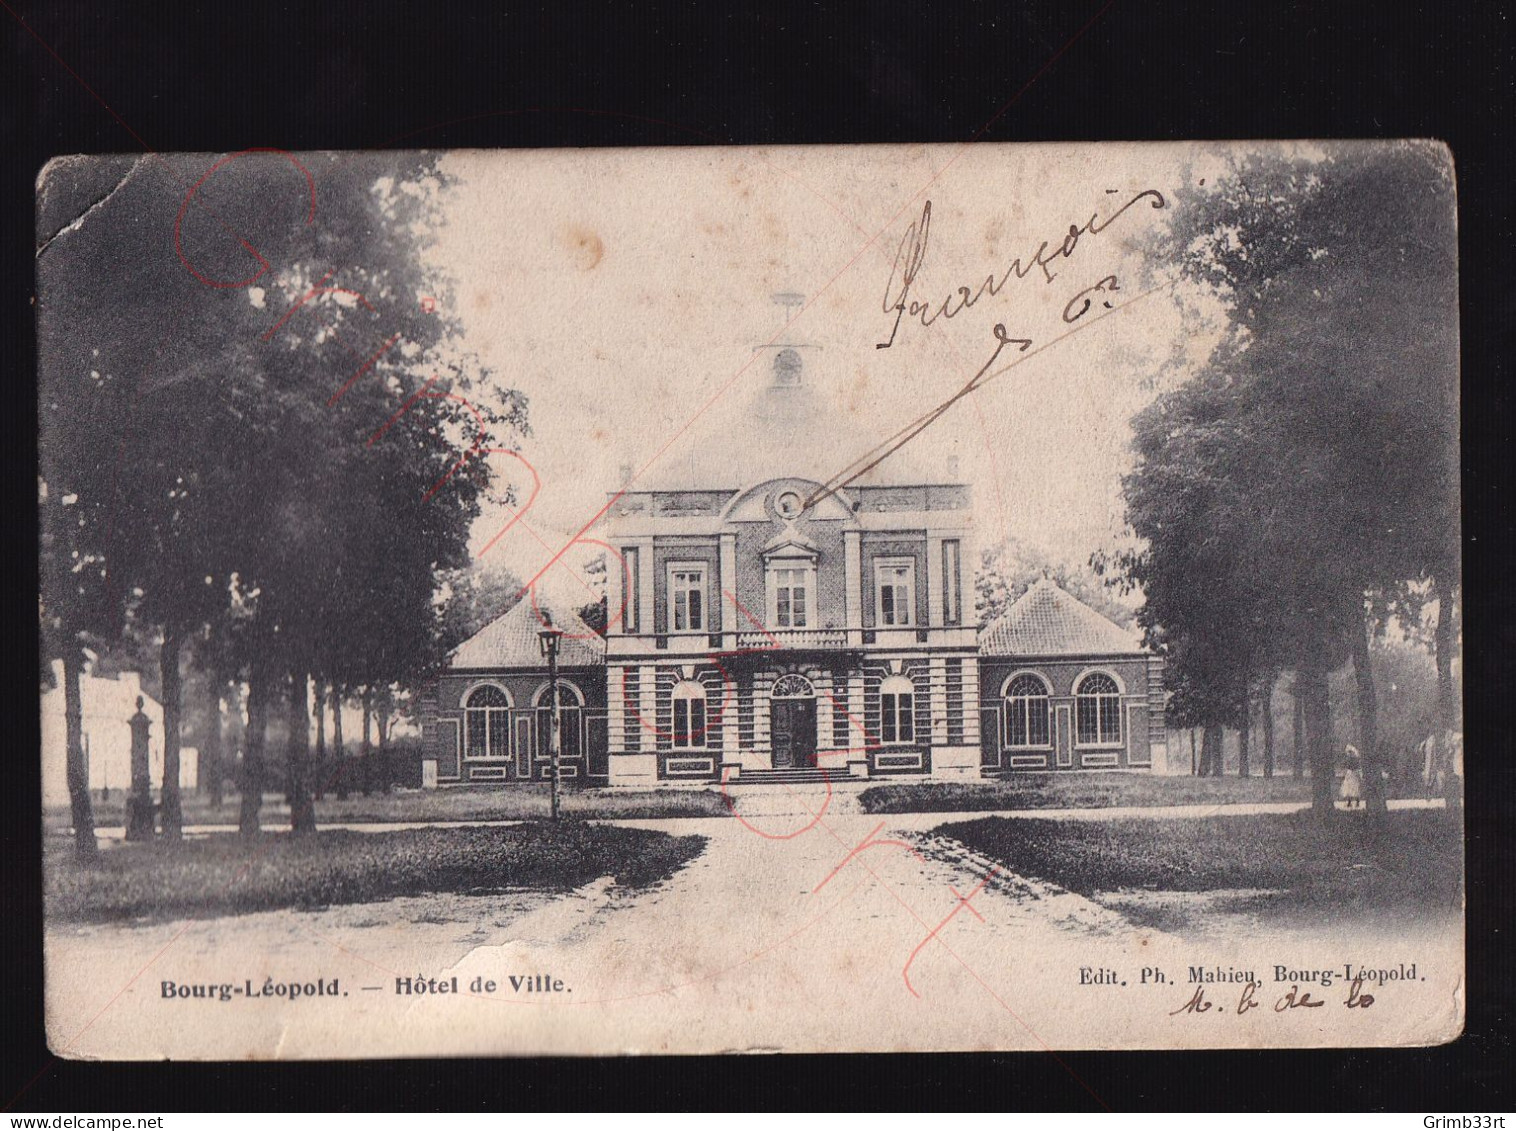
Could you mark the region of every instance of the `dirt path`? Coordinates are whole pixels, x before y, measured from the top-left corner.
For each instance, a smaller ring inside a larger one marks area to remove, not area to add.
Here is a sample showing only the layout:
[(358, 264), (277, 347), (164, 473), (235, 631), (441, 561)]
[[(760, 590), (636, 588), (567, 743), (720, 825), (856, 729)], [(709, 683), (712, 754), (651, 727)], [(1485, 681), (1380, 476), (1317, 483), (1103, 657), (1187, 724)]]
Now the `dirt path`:
[[(1186, 997), (1185, 970), (1197, 963), (1270, 970), (1270, 963), (1412, 960), (1446, 974), (1457, 952), (1396, 939), (1394, 951), (1354, 935), (1352, 953), (1344, 956), (1342, 924), (1327, 924), (1318, 940), (1248, 937), (1203, 944), (1142, 928), (1088, 900), (1011, 874), (928, 830), (950, 820), (989, 814), (862, 815), (844, 790), (736, 792), (737, 817), (615, 822), (709, 838), (704, 854), (651, 890), (626, 891), (603, 879), (564, 896), (441, 897), (133, 928), (56, 929), (48, 932), (49, 1004), (56, 1044), (184, 1057), (382, 1055), (530, 1052), (563, 1053), (985, 1049), (1342, 1042), (1351, 1036), (1262, 1010), (1233, 1025), (1198, 1026), (1172, 1017)], [(161, 983), (340, 977), (343, 997), (316, 1001), (206, 1003), (163, 1000)], [(456, 980), (457, 994), (397, 994), (396, 978)], [(1443, 985), (1418, 987), (1420, 1014), (1442, 1016), (1452, 999)], [(1161, 965), (1173, 980), (1155, 988), (1138, 977)], [(1281, 811), (1275, 806), (1235, 806), (1227, 811)]]

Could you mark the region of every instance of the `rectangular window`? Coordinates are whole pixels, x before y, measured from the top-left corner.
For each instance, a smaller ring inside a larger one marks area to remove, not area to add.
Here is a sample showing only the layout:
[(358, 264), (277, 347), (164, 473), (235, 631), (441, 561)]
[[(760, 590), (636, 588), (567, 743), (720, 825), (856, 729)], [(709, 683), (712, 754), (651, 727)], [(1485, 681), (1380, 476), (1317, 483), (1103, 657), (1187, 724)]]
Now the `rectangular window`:
[(773, 596), (773, 627), (778, 628), (803, 628), (809, 625), (810, 594), (812, 573), (808, 567), (779, 567), (770, 569), (770, 580)]
[(627, 547), (622, 549), (623, 567), (623, 631), (627, 633), (638, 633), (639, 590), (638, 551), (635, 547)]
[(1121, 742), (1120, 713), (1120, 698), (1115, 695), (1080, 695), (1076, 701), (1077, 723), (1077, 740), (1082, 745), (1113, 745)]
[(954, 625), (961, 623), (959, 562), (960, 552), (960, 542), (956, 540), (946, 540), (942, 543), (943, 563), (943, 605), (944, 623)]
[(884, 693), (881, 697), (882, 710), (881, 725), (881, 738), (884, 743), (908, 743), (913, 741), (914, 733), (914, 696), (910, 693)]
[(877, 623), (882, 626), (909, 626), (913, 624), (915, 597), (914, 562), (910, 560), (891, 559), (876, 562), (876, 595)]
[(1047, 747), (1050, 743), (1050, 720), (1047, 699), (1043, 697), (1018, 697), (1007, 700), (1007, 745), (1014, 747)]
[(705, 612), (705, 566), (670, 566), (671, 632), (704, 632), (706, 623)]
[(467, 722), (467, 748), (470, 757), (480, 758), (489, 757), (488, 730), (488, 712), (483, 710), (471, 710), (466, 712)]
[(700, 698), (678, 698), (673, 701), (673, 747), (681, 749), (705, 747), (705, 701)]
[(1091, 696), (1082, 696), (1077, 701), (1077, 727), (1078, 741), (1083, 744), (1093, 744), (1097, 742), (1099, 730), (1098, 726), (1099, 714), (1098, 700)]
[[(581, 709), (577, 706), (560, 706), (560, 755), (564, 758), (577, 758), (582, 756), (581, 731)], [(552, 713), (549, 706), (538, 706), (537, 711), (537, 757), (542, 758), (551, 757)]]

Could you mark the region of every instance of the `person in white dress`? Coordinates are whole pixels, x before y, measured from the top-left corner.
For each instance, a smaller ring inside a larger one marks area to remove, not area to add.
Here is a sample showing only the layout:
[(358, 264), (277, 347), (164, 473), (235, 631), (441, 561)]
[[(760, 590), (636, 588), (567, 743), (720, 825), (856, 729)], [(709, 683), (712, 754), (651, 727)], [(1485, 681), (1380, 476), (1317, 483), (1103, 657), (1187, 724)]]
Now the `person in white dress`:
[(1359, 753), (1353, 745), (1347, 744), (1345, 752), (1345, 768), (1339, 794), (1349, 810), (1359, 807), (1362, 803), (1362, 783), (1361, 760)]

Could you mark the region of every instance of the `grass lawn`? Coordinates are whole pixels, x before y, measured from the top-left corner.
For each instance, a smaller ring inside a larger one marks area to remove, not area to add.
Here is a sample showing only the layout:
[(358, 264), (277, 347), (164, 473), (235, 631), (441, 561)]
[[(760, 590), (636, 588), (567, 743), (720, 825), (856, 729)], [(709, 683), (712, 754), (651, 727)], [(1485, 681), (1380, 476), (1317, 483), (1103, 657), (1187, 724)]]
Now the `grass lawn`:
[(210, 917), (287, 908), (309, 909), (431, 893), (479, 893), (521, 889), (567, 891), (609, 874), (625, 887), (644, 887), (666, 878), (700, 854), (706, 838), (569, 821), (556, 825), (535, 822), (506, 828), (414, 829), (380, 833), (326, 831), (306, 839), (270, 833), (249, 841), (234, 835), (218, 835), (181, 842), (130, 844), (104, 851), (93, 866), (76, 864), (69, 840), (51, 837), (44, 869), (48, 918), (78, 922)]
[[(549, 786), (534, 785), (460, 786), (429, 790), (401, 790), (388, 794), (377, 793), (367, 797), (355, 793), (341, 801), (331, 794), (316, 804), (317, 822), (353, 822), (372, 823), (535, 819), (549, 816)], [(633, 819), (731, 816), (730, 808), (716, 790), (624, 790), (567, 788), (561, 796), (564, 814), (585, 819)], [(191, 791), (182, 797), (186, 825), (237, 824), (239, 800), (235, 794), (228, 793), (222, 806), (214, 810), (205, 796)], [(114, 790), (109, 800), (91, 799), (97, 827), (123, 826), (125, 799), (123, 792)], [(265, 827), (276, 828), (288, 826), (288, 809), (282, 793), (270, 792), (266, 794), (262, 817)], [(71, 820), (67, 806), (48, 810), (48, 826), (67, 829)]]
[[(1235, 913), (1262, 917), (1273, 923), (1428, 920), (1457, 915), (1462, 904), (1462, 832), (1458, 814), (1439, 810), (1405, 810), (1390, 813), (1379, 830), (1361, 813), (1341, 813), (1324, 826), (1307, 813), (1219, 816), (1166, 820), (1132, 818), (1103, 821), (1059, 821), (1030, 818), (984, 818), (940, 826), (936, 831), (1004, 864), (1015, 873), (1044, 880), (1119, 910), (1131, 920), (1165, 930), (1184, 929), (1205, 915)], [(1235, 893), (1201, 907), (1195, 899), (1155, 897), (1149, 893), (1211, 893)]]
[(1194, 804), (1216, 805), (1310, 800), (1310, 781), (1286, 777), (1212, 778), (1156, 776), (1144, 773), (1027, 773), (1004, 779), (969, 782), (935, 782), (874, 787), (862, 791), (857, 798), (864, 812), (881, 814), (911, 812), (958, 812), (1060, 808), (1153, 807)]

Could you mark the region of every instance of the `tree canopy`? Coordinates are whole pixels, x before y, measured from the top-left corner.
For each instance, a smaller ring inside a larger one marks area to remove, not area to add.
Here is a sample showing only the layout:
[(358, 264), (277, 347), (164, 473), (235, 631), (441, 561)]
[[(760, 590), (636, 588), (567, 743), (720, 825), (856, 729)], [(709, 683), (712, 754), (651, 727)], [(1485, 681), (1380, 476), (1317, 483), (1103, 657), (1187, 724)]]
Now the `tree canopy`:
[(81, 628), (118, 622), (123, 608), (161, 629), (166, 698), (177, 697), (178, 646), (187, 634), (237, 609), (242, 660), (261, 683), (283, 672), (293, 710), (304, 708), (311, 674), (346, 683), (388, 683), (413, 673), (433, 654), (436, 576), (466, 566), (468, 533), (487, 491), (509, 502), (510, 487), (492, 484), (488, 450), (511, 447), (526, 424), (525, 398), (503, 386), (462, 346), (446, 277), (425, 259), (446, 182), (429, 153), (301, 155), (259, 151), (221, 159), (148, 157), (126, 162), (56, 162), (39, 186), (42, 482), (51, 541), (45, 548), (44, 617)]
[[(1178, 713), (1189, 723), (1231, 723), (1243, 712), (1250, 680), (1285, 667), (1308, 671), (1316, 681), (1350, 657), (1366, 667), (1365, 615), (1370, 603), (1420, 580), (1435, 579), (1442, 593), (1456, 587), (1458, 554), (1456, 238), (1452, 175), (1445, 150), (1432, 144), (1336, 145), (1290, 157), (1252, 155), (1235, 162), (1223, 178), (1181, 190), (1153, 259), (1178, 264), (1183, 279), (1222, 301), (1228, 332), (1207, 367), (1145, 409), (1134, 421), (1137, 466), (1124, 482), (1130, 524), (1146, 545), (1120, 562), (1127, 579), (1143, 587), (1143, 627), (1171, 655)], [(1316, 772), (1330, 772), (1330, 752), (1321, 748)], [(1372, 683), (1364, 672), (1359, 678), (1372, 708)]]

